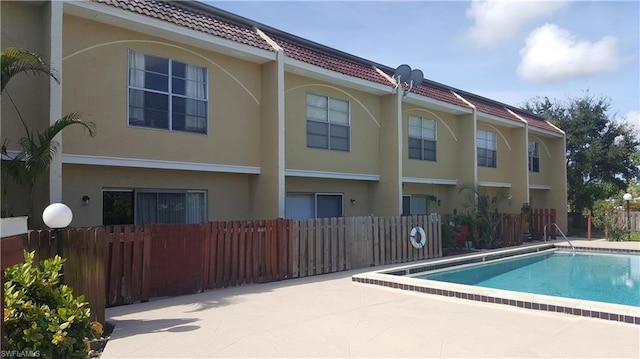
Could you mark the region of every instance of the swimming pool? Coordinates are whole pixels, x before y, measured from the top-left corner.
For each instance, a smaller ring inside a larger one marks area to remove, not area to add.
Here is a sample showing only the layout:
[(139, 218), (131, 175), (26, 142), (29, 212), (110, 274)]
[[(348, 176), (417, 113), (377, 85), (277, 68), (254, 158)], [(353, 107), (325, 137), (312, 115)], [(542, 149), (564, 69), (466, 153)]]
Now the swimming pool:
[(514, 291), (627, 305), (640, 307), (640, 256), (628, 254), (571, 253), (555, 251), (551, 253), (540, 253), (506, 259), (500, 259), (490, 263), (468, 266), (463, 268), (437, 271), (429, 274), (417, 275), (416, 278), (440, 281)]
[[(419, 278), (429, 274), (445, 273), (451, 271), (482, 264), (486, 265), (494, 261), (509, 263), (514, 259), (522, 257), (530, 257), (531, 264), (542, 261), (545, 257), (553, 255), (566, 256), (566, 253), (559, 253), (555, 244), (546, 243), (494, 251), (485, 251), (475, 254), (457, 257), (447, 257), (392, 268), (352, 275), (352, 282), (375, 285), (427, 294), (505, 305), (527, 309), (568, 314), (578, 316), (603, 319), (640, 325), (640, 306), (635, 305), (612, 303), (596, 299), (587, 299), (558, 296), (557, 295), (532, 293), (511, 288), (507, 289)], [(618, 275), (611, 276), (596, 272), (599, 282), (608, 280), (627, 287), (633, 286), (632, 290), (640, 291), (637, 282), (628, 282), (629, 277), (637, 277), (640, 270), (636, 264), (631, 265), (626, 276), (623, 270), (611, 270)], [(619, 254), (620, 250), (598, 249), (583, 247), (575, 247), (579, 250), (574, 258), (588, 259), (597, 257), (585, 257), (587, 252)], [(621, 250), (626, 254), (632, 255), (629, 259), (640, 259), (640, 250)], [(578, 279), (585, 268), (592, 265), (585, 262), (577, 269), (573, 269)], [(529, 274), (529, 278), (536, 277), (544, 268), (537, 272)], [(526, 282), (528, 281), (511, 279), (506, 282)], [(559, 272), (563, 269), (547, 269), (550, 272)]]

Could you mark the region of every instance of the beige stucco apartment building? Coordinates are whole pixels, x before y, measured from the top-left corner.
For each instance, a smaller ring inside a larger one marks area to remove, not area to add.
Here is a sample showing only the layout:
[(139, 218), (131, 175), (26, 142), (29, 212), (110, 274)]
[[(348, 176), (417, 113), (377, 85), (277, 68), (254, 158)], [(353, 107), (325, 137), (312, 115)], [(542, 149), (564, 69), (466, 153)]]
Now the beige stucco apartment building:
[[(375, 215), (392, 216), (409, 213), (450, 213), (463, 210), (469, 196), (458, 192), (464, 185), (491, 192), (502, 191), (512, 196), (507, 211), (519, 212), (523, 203), (531, 203), (534, 208), (556, 208), (560, 227), (566, 228), (565, 134), (545, 120), (515, 107), (427, 80), (412, 89), (393, 80), (394, 68), (368, 61), (199, 3), (121, 0), (15, 2), (1, 1), (2, 47), (17, 46), (42, 55), (59, 73), (60, 83), (44, 78), (24, 77), (8, 86), (24, 117), (42, 129), (68, 112), (80, 112), (97, 126), (97, 135), (91, 139), (81, 128), (68, 128), (62, 134), (60, 151), (37, 195), (37, 211), (58, 200), (70, 206), (74, 214), (73, 227), (121, 223), (176, 222), (190, 223), (211, 220), (290, 218)], [(12, 106), (2, 98), (2, 139), (9, 138), (9, 151), (14, 150), (22, 131)], [(24, 210), (16, 199), (25, 194), (15, 190), (10, 193), (16, 211)]]

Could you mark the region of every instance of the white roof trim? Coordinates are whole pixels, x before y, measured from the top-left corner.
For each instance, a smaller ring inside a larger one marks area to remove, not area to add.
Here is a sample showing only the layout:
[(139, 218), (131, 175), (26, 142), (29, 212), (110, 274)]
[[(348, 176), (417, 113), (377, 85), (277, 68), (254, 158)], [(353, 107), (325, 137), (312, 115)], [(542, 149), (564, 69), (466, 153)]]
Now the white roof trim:
[(509, 188), (513, 185), (511, 183), (501, 182), (482, 181), (478, 181), (478, 186), (485, 187), (492, 187), (505, 188)]
[[(316, 66), (299, 60), (293, 59), (289, 57), (285, 57), (285, 71), (303, 76), (307, 76), (311, 74), (316, 75), (315, 78), (337, 84), (363, 89), (379, 94), (391, 94), (392, 90), (392, 87), (373, 82), (348, 75), (325, 69)], [(294, 70), (302, 70), (300, 73)]]
[(549, 190), (552, 189), (552, 186), (548, 185), (530, 184), (529, 187), (529, 189), (545, 190)]
[(526, 123), (521, 122), (516, 119), (507, 119), (494, 115), (483, 112), (479, 110), (477, 111), (478, 121), (481, 122), (484, 118), (485, 122), (490, 122), (497, 123), (511, 127), (524, 128)]
[(320, 171), (307, 170), (285, 169), (285, 176), (298, 177), (316, 178), (339, 179), (351, 180), (374, 181), (380, 181), (380, 175), (370, 174), (344, 173), (340, 172)]
[(459, 106), (442, 101), (426, 96), (416, 94), (412, 92), (408, 92), (403, 99), (415, 104), (420, 105), (434, 106), (441, 110), (448, 110), (453, 111), (457, 113), (465, 113), (470, 114), (474, 111), (470, 108)]
[[(275, 60), (276, 53), (234, 41), (221, 38), (213, 35), (179, 26), (168, 22), (117, 8), (109, 5), (86, 1), (64, 1), (64, 12), (73, 15), (104, 23), (108, 25), (145, 33), (162, 38), (185, 43), (205, 49), (220, 52), (219, 47), (228, 50), (222, 54), (247, 59), (241, 53), (260, 63)], [(116, 22), (108, 18), (123, 20)], [(185, 42), (185, 38), (191, 40)]]
[[(532, 126), (530, 122), (529, 125), (529, 132), (533, 132), (555, 137), (559, 138), (563, 138), (564, 136), (564, 132), (560, 133), (558, 133), (543, 129)], [(551, 124), (548, 122), (547, 122), (547, 123)]]
[(458, 184), (458, 180), (456, 179), (443, 179), (431, 178), (411, 177), (402, 177), (402, 182), (407, 183), (431, 184), (442, 185), (452, 185), (457, 186)]
[(204, 163), (160, 160), (103, 156), (68, 154), (62, 154), (62, 160), (63, 164), (74, 164), (87, 165), (110, 166), (144, 168), (193, 171), (208, 172), (239, 173), (244, 174), (260, 174), (260, 167)]

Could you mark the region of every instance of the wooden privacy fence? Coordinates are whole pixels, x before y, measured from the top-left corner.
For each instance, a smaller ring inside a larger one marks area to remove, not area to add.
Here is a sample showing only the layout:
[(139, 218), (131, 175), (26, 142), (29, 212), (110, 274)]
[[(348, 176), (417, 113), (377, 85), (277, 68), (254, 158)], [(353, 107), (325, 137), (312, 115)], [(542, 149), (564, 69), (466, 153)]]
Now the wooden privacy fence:
[[(103, 233), (104, 228), (85, 228), (83, 229), (73, 229), (61, 231), (63, 238), (63, 254), (66, 261), (64, 265), (64, 284), (68, 285), (74, 289), (74, 296), (83, 295), (89, 304), (92, 319), (104, 323), (105, 315), (105, 266), (104, 257), (106, 249)], [(32, 231), (24, 235), (23, 248), (28, 251), (35, 251), (34, 263), (38, 263), (42, 260), (56, 255), (56, 241), (51, 235), (51, 231)]]
[(627, 214), (626, 210), (621, 211), (616, 211), (615, 214), (617, 217), (616, 223), (621, 224), (625, 230), (628, 229), (635, 232), (640, 231), (640, 211), (632, 211)]
[(531, 220), (530, 229), (533, 239), (542, 240), (544, 235), (544, 231), (545, 225), (547, 228), (546, 232), (547, 234), (547, 239), (551, 239), (555, 240), (557, 235), (555, 226), (550, 225), (554, 223), (557, 223), (556, 218), (556, 209), (534, 209), (530, 216)]
[(502, 246), (515, 246), (523, 244), (523, 236), (525, 223), (524, 219), (524, 215), (520, 214), (506, 214), (503, 218), (498, 228), (498, 234), (497, 232), (498, 240), (501, 242)]
[[(440, 218), (437, 214), (424, 216), (382, 217), (348, 217), (301, 220), (291, 221), (291, 277), (301, 277), (371, 266), (407, 262), (442, 256), (442, 248)], [(419, 226), (424, 229), (427, 239), (424, 247), (418, 250), (412, 246), (409, 239), (413, 226)]]
[[(146, 301), (151, 298), (196, 293), (204, 290), (308, 276), (376, 265), (400, 263), (442, 256), (440, 219), (438, 215), (404, 217), (354, 217), (301, 220), (237, 221), (217, 222), (189, 225), (170, 225), (156, 224), (135, 226), (131, 225), (70, 229), (64, 230), (65, 282), (74, 288), (74, 293), (83, 294), (89, 303), (95, 318), (104, 323), (104, 307)], [(36, 252), (36, 260), (55, 256), (56, 244), (49, 231), (32, 231), (24, 237), (24, 249)], [(409, 237), (413, 226), (421, 226), (426, 234), (425, 248), (417, 249), (411, 246)]]

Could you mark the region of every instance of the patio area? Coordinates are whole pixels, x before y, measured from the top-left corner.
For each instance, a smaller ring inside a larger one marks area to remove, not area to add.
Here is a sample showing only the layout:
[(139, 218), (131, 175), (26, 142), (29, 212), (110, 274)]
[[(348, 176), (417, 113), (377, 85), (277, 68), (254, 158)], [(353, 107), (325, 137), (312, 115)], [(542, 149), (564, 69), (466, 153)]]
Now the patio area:
[[(102, 359), (131, 358), (330, 357), (504, 357), (637, 358), (640, 351), (640, 326), (560, 313), (541, 312), (506, 306), (409, 292), (351, 282), (351, 275), (372, 270), (365, 269), (269, 283), (249, 285), (185, 296), (160, 299), (145, 303), (116, 307), (107, 309), (107, 319), (116, 326), (102, 355)], [(572, 240), (575, 246), (618, 246), (630, 249), (640, 249), (640, 242), (621, 244), (598, 240), (588, 241)]]

